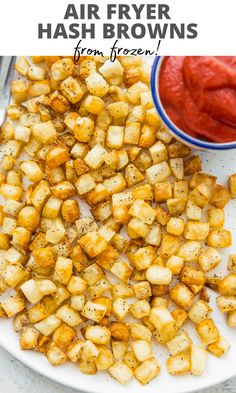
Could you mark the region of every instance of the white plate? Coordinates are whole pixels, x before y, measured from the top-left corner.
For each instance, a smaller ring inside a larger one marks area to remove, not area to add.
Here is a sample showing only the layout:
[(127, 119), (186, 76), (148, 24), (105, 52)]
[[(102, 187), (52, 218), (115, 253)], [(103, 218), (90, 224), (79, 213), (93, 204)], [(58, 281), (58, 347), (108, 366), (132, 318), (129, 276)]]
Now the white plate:
[[(164, 364), (167, 356), (167, 352), (163, 347), (155, 346), (155, 354), (162, 366), (161, 374), (153, 381), (149, 384), (143, 387), (134, 380), (125, 386), (121, 386), (106, 373), (99, 373), (94, 376), (83, 375), (75, 365), (71, 364), (66, 364), (62, 366), (56, 367), (51, 366), (42, 354), (20, 350), (18, 336), (13, 330), (12, 324), (12, 320), (1, 320), (0, 325), (0, 345), (8, 351), (15, 357), (31, 368), (51, 379), (68, 386), (83, 391), (100, 393), (109, 392), (117, 393), (129, 391), (129, 393), (139, 393), (143, 392), (150, 393), (155, 389), (159, 392), (172, 393), (183, 393), (205, 388), (221, 382), (230, 378), (236, 375), (235, 358), (236, 360), (236, 338), (235, 329), (226, 327), (225, 315), (219, 312), (215, 304), (215, 294), (211, 291), (211, 298), (210, 305), (214, 308), (213, 318), (219, 328), (221, 335), (226, 336), (230, 341), (231, 348), (226, 355), (219, 359), (209, 354), (206, 372), (200, 377), (194, 377), (190, 375), (173, 377), (168, 374)], [(226, 183), (229, 175), (236, 172), (236, 151), (226, 152), (228, 153), (212, 153), (204, 152), (200, 154), (203, 160), (203, 170), (218, 176), (219, 182)], [(233, 232), (233, 244), (236, 245), (236, 200), (232, 200), (226, 208), (226, 220), (225, 227)], [(223, 251), (224, 258), (220, 268), (216, 272), (226, 273), (227, 255), (234, 250), (232, 248)], [(199, 343), (199, 339), (191, 325), (188, 329), (195, 343)]]

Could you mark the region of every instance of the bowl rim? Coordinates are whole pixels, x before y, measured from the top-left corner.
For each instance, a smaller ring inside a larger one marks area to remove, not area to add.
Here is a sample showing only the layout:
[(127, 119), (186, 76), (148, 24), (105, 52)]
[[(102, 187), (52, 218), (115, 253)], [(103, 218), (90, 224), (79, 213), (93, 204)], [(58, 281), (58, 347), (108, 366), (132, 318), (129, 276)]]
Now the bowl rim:
[(184, 132), (174, 124), (166, 113), (161, 101), (159, 93), (159, 89), (157, 87), (157, 82), (161, 64), (165, 56), (156, 56), (153, 63), (151, 73), (151, 79), (150, 81), (152, 97), (157, 110), (160, 116), (163, 121), (172, 132), (180, 138), (184, 140), (185, 142), (202, 149), (219, 150), (227, 150), (236, 148), (236, 142), (219, 143), (209, 142), (202, 141), (190, 136)]

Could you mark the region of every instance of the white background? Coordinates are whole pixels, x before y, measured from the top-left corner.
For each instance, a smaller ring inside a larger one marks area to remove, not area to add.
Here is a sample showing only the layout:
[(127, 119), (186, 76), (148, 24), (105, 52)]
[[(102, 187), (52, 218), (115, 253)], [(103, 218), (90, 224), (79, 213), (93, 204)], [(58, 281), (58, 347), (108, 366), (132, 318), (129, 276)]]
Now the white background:
[[(73, 55), (77, 40), (66, 39), (38, 40), (37, 23), (50, 23), (54, 26), (58, 23), (63, 23), (64, 14), (68, 3), (74, 3), (71, 0), (0, 0), (0, 55), (60, 55)], [(159, 54), (164, 55), (170, 54), (175, 55), (235, 55), (236, 51), (235, 39), (236, 35), (236, 25), (235, 21), (236, 11), (236, 0), (164, 0), (160, 2), (170, 5), (171, 22), (179, 23), (183, 22), (187, 23), (194, 22), (198, 23), (198, 39), (175, 39), (162, 41)], [(109, 55), (111, 45), (115, 40), (103, 40), (101, 35), (107, 3), (121, 3), (130, 4), (157, 3), (153, 0), (83, 0), (74, 1), (75, 5), (81, 3), (97, 3), (100, 7), (101, 21), (95, 21), (97, 32), (96, 39), (83, 41), (84, 46), (103, 50), (105, 55)], [(122, 40), (118, 43), (123, 47), (156, 49), (157, 40), (152, 40), (148, 38), (140, 40)], [(71, 19), (64, 24), (76, 22), (81, 23), (85, 21)], [(124, 22), (130, 24), (137, 22), (133, 19)], [(142, 23), (146, 22), (145, 18), (142, 18)]]

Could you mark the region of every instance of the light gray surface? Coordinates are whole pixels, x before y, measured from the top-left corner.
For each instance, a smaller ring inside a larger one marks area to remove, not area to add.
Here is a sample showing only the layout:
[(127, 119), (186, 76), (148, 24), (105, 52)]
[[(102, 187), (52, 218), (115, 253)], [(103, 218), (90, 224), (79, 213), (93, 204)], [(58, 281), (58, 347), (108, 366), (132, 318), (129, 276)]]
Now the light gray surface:
[[(0, 347), (0, 393), (74, 393), (79, 392), (73, 389), (67, 388), (48, 379), (44, 377), (33, 371), (15, 359), (13, 357)], [(227, 382), (205, 390), (200, 392), (203, 393), (236, 393), (236, 378), (235, 378)], [(200, 393), (199, 391), (195, 393)]]

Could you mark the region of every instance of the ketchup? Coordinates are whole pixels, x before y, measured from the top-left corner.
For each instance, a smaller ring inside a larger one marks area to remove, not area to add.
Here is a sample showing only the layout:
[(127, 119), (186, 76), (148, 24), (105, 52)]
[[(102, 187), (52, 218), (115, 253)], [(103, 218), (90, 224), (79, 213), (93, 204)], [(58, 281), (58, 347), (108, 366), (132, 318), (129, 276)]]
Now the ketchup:
[(236, 140), (236, 56), (231, 57), (211, 56), (192, 56), (180, 57), (170, 56), (164, 58), (160, 69), (159, 90), (161, 101), (167, 114), (176, 126), (186, 133), (196, 138), (200, 138), (219, 143), (231, 142)]

